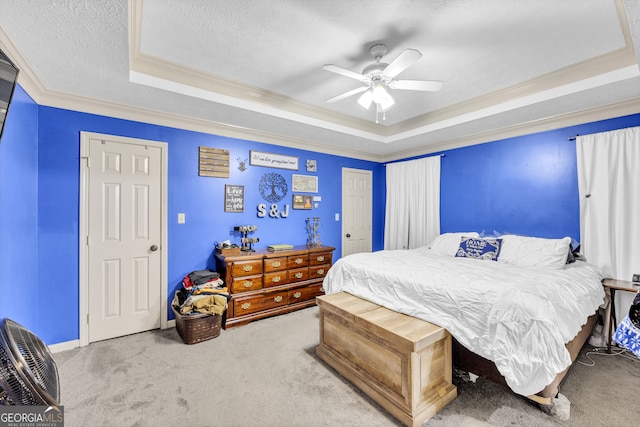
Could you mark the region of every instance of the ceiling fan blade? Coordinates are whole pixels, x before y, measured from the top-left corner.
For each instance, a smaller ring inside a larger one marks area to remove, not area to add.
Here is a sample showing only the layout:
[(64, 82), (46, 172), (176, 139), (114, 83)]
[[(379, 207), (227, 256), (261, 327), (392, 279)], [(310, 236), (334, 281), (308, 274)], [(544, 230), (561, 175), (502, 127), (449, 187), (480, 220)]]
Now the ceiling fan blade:
[(443, 87), (444, 83), (441, 81), (432, 81), (410, 80), (399, 80), (395, 81), (391, 81), (388, 86), (393, 89), (410, 90), (425, 91), (429, 91), (434, 92), (439, 90)]
[(406, 49), (401, 52), (399, 56), (390, 63), (382, 72), (382, 74), (388, 77), (392, 78), (396, 76), (409, 67), (417, 62), (423, 55), (417, 50), (413, 49)]
[(347, 77), (358, 80), (365, 83), (368, 81), (366, 76), (338, 66), (331, 64), (327, 64), (322, 67), (324, 70), (336, 73), (341, 75)]
[(365, 91), (368, 89), (368, 86), (363, 86), (333, 97), (326, 100), (327, 103), (330, 103), (338, 101), (354, 95)]

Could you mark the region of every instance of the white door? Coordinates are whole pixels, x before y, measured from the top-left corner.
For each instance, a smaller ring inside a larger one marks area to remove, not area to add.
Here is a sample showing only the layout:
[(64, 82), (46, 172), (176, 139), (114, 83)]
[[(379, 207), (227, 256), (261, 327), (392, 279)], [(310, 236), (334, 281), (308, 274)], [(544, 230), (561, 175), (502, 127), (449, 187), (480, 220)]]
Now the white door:
[(87, 230), (88, 326), (88, 341), (92, 342), (158, 328), (161, 322), (161, 275), (162, 251), (161, 243), (162, 227), (161, 223), (162, 201), (162, 151), (160, 147), (116, 137), (89, 137), (87, 198), (88, 218)]
[(342, 168), (342, 175), (342, 257), (346, 256), (350, 254), (364, 252), (371, 252), (372, 248), (372, 171), (346, 168)]

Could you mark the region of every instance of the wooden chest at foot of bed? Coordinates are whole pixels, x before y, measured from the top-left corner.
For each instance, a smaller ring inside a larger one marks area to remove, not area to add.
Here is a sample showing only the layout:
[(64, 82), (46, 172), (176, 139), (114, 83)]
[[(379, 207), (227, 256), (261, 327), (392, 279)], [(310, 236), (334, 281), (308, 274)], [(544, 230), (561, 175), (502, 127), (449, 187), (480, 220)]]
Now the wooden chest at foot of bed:
[(320, 316), (320, 343), (316, 350), (318, 356), (407, 426), (419, 426), (435, 414), (457, 396), (457, 389), (452, 383), (452, 338), (445, 329), (419, 319), (395, 312), (342, 291), (335, 294), (317, 297)]

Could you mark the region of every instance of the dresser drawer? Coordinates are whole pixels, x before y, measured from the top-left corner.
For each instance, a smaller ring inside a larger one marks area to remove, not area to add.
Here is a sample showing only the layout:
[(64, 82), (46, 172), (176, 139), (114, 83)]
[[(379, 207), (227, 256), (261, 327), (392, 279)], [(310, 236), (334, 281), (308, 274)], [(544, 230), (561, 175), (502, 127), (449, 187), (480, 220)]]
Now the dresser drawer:
[(321, 252), (317, 253), (313, 253), (309, 255), (309, 264), (310, 266), (326, 264), (331, 264), (332, 262), (332, 256), (331, 252)]
[(234, 277), (250, 276), (254, 275), (261, 274), (263, 270), (263, 263), (262, 259), (256, 259), (258, 260), (236, 261), (231, 265), (231, 275)]
[(286, 290), (282, 292), (277, 292), (259, 295), (243, 298), (234, 299), (233, 306), (234, 304), (234, 317), (241, 316), (286, 305), (288, 304), (288, 294)]
[(323, 278), (325, 277), (328, 271), (331, 266), (330, 264), (325, 264), (327, 265), (322, 265), (309, 267), (309, 279)]
[(287, 260), (287, 256), (283, 257), (273, 258), (268, 258), (264, 260), (264, 273), (274, 271), (284, 270), (288, 267)]
[(295, 289), (289, 291), (289, 303), (293, 304), (297, 302), (306, 301), (315, 298), (315, 297), (323, 294), (321, 288), (322, 284), (317, 284), (306, 287)]
[(279, 271), (267, 273), (264, 273), (264, 287), (269, 287), (283, 285), (288, 283), (288, 273), (285, 269), (284, 271)]
[(245, 292), (254, 290), (258, 290), (262, 288), (263, 284), (263, 275), (257, 276), (250, 276), (238, 278), (233, 278), (230, 287), (233, 294)]
[(301, 255), (291, 256), (287, 257), (287, 268), (290, 269), (300, 267), (304, 267), (309, 265), (309, 258), (308, 254), (305, 254)]
[(293, 269), (289, 270), (288, 275), (288, 283), (293, 283), (308, 280), (309, 278), (309, 270), (308, 266), (303, 268)]

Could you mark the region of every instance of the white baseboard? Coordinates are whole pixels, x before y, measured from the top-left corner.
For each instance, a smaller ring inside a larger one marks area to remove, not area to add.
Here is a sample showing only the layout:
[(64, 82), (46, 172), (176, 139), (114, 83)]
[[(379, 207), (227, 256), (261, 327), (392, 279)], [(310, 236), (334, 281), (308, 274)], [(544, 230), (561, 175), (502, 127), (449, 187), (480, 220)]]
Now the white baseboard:
[(54, 344), (48, 346), (49, 350), (53, 353), (57, 353), (68, 350), (74, 349), (80, 347), (80, 341), (78, 340), (74, 340), (70, 341)]
[[(80, 340), (75, 340), (54, 344), (48, 346), (49, 350), (53, 353), (57, 353), (68, 350), (74, 349), (80, 347)], [(167, 321), (167, 328), (175, 328), (175, 319)]]

